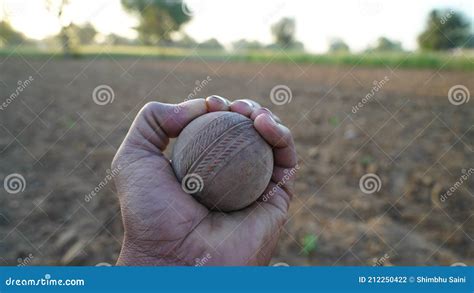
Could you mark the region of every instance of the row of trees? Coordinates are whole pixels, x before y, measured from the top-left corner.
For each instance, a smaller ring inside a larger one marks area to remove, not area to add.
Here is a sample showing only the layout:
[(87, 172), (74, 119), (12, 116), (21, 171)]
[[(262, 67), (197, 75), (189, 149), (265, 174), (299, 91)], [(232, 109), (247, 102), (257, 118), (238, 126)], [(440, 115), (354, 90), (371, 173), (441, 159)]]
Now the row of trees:
[[(397, 41), (384, 37), (379, 37), (374, 45), (368, 47), (365, 51), (368, 52), (399, 52), (403, 51), (401, 42)], [(341, 39), (335, 38), (329, 41), (329, 53), (346, 53), (350, 51), (350, 47)]]
[[(150, 45), (162, 44), (167, 45), (173, 45), (185, 47), (197, 47), (215, 49), (223, 49), (224, 47), (215, 39), (211, 39), (200, 44), (187, 35), (183, 35), (178, 41), (173, 41), (171, 37), (173, 32), (180, 31), (181, 27), (191, 19), (189, 12), (190, 10), (182, 0), (167, 1), (159, 0), (121, 0), (123, 7), (138, 18), (139, 24), (136, 28), (140, 40), (143, 44)], [(295, 37), (296, 27), (294, 19), (290, 18), (283, 18), (272, 26), (271, 30), (275, 43), (268, 45), (264, 45), (256, 41), (250, 42), (245, 40), (241, 40), (233, 44), (233, 48), (258, 49), (266, 48), (271, 49), (282, 48), (296, 50), (303, 50), (304, 46), (301, 42), (296, 41)]]
[[(139, 24), (135, 28), (138, 33), (138, 39), (132, 40), (113, 34), (97, 38), (99, 34), (91, 23), (87, 23), (80, 26), (73, 23), (63, 26), (60, 32), (57, 36), (43, 40), (43, 43), (51, 44), (55, 43), (61, 45), (66, 53), (81, 45), (95, 44), (100, 38), (100, 43), (115, 45), (135, 45), (139, 44), (211, 49), (221, 49), (225, 48), (215, 38), (199, 43), (181, 31), (182, 26), (192, 18), (186, 5), (180, 0), (167, 1), (163, 0), (121, 0), (124, 9), (137, 17)], [(444, 50), (461, 47), (473, 47), (474, 41), (472, 29), (469, 22), (461, 13), (451, 10), (433, 10), (429, 15), (426, 28), (419, 36), (418, 40), (419, 46), (422, 50)], [(304, 50), (303, 44), (296, 40), (296, 27), (295, 20), (291, 18), (283, 18), (270, 27), (275, 42), (271, 44), (263, 44), (257, 41), (239, 40), (232, 44), (233, 50), (283, 49), (290, 50)], [(29, 41), (20, 33), (15, 31), (7, 21), (1, 21), (0, 26), (0, 46), (21, 44)], [(367, 49), (367, 51), (402, 51), (402, 43), (384, 37), (380, 37), (375, 44)], [(57, 18), (60, 23), (64, 23), (63, 12), (70, 1), (66, 0), (56, 1), (46, 0), (46, 8)], [(329, 52), (349, 52), (351, 48), (341, 39), (335, 38), (329, 41)], [(173, 38), (178, 33), (181, 37)]]
[[(474, 36), (469, 22), (462, 13), (451, 10), (433, 10), (429, 15), (425, 30), (418, 36), (418, 42), (420, 49), (428, 51), (447, 50), (457, 48), (474, 48)], [(385, 37), (380, 37), (374, 46), (367, 48), (366, 51), (403, 51), (401, 42), (395, 40), (391, 40)], [(349, 52), (351, 48), (341, 39), (336, 38), (330, 41), (329, 52)]]
[(443, 50), (461, 47), (467, 47), (474, 48), (474, 33), (473, 33), (470, 21), (462, 14), (453, 10), (433, 10), (429, 15), (425, 31), (420, 34), (418, 38), (418, 42), (421, 49), (432, 50)]
[[(182, 0), (167, 1), (159, 0), (121, 0), (126, 10), (136, 15), (140, 23), (137, 29), (140, 37), (145, 44), (154, 44), (162, 40), (170, 42), (172, 32), (177, 31), (192, 18), (185, 12), (189, 10)], [(433, 10), (428, 17), (426, 28), (418, 37), (418, 43), (421, 50), (443, 50), (461, 47), (473, 47), (473, 34), (470, 23), (462, 13), (451, 10)], [(256, 41), (239, 40), (232, 45), (237, 49), (247, 49), (278, 48), (303, 50), (303, 44), (295, 39), (296, 25), (294, 19), (284, 18), (270, 27), (274, 40), (274, 44), (264, 45)], [(367, 51), (401, 51), (403, 46), (400, 42), (384, 37), (380, 37), (374, 46), (368, 48)], [(349, 46), (340, 39), (332, 39), (329, 46), (329, 51), (334, 52), (349, 51)], [(191, 38), (187, 37), (183, 39), (190, 43)], [(213, 40), (216, 45), (219, 43)]]
[[(137, 17), (139, 24), (135, 29), (138, 33), (138, 38), (134, 40), (129, 39), (113, 34), (97, 38), (99, 34), (92, 24), (79, 25), (72, 23), (63, 25), (58, 35), (42, 40), (42, 45), (51, 46), (61, 46), (67, 54), (72, 53), (78, 46), (94, 44), (99, 38), (101, 44), (120, 45), (152, 45), (192, 48), (211, 49), (224, 49), (224, 47), (217, 39), (213, 38), (200, 43), (184, 33), (180, 33), (181, 37), (177, 39), (172, 38), (173, 34), (181, 31), (182, 26), (191, 19), (187, 5), (180, 0), (167, 1), (163, 0), (122, 0), (121, 3), (125, 10)], [(296, 26), (293, 18), (283, 18), (271, 27), (275, 42), (269, 45), (265, 45), (256, 41), (252, 42), (241, 40), (234, 43), (233, 47), (238, 50), (257, 49), (279, 49), (304, 50), (303, 44), (295, 39)], [(3, 20), (0, 24), (0, 45), (15, 45), (29, 41), (22, 34), (15, 31), (7, 22)], [(69, 0), (54, 1), (50, 0), (45, 0), (47, 10), (62, 24), (66, 22), (63, 18), (65, 8), (69, 5)]]
[(25, 39), (26, 39), (24, 35), (14, 30), (11, 26), (7, 21), (1, 21), (0, 24), (0, 47), (2, 46), (6, 46), (10, 45), (14, 46), (23, 43)]

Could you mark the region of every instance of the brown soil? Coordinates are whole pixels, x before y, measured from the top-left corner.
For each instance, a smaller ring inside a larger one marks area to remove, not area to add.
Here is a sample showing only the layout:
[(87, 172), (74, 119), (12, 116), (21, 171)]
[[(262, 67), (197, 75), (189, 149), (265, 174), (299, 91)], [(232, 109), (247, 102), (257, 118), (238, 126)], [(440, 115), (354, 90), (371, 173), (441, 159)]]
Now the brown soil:
[[(473, 73), (423, 70), (373, 69), (304, 65), (225, 63), (197, 61), (115, 60), (111, 58), (75, 60), (35, 60), (9, 57), (0, 60), (0, 103), (14, 91), (18, 81), (33, 77), (34, 81), (0, 113), (0, 179), (12, 173), (21, 173), (26, 179), (26, 191), (13, 195), (0, 188), (0, 264), (11, 265), (26, 264), (93, 265), (103, 262), (114, 263), (120, 248), (123, 227), (113, 184), (108, 184), (87, 202), (85, 198), (105, 176), (113, 156), (138, 110), (148, 101), (180, 102), (193, 92), (197, 81), (212, 80), (196, 96), (218, 94), (232, 99), (251, 98), (274, 111), (291, 129), (295, 138), (301, 168), (298, 172), (297, 191), (273, 261), (294, 265), (372, 265), (377, 262), (384, 265), (448, 265), (458, 262), (474, 265), (474, 178), (467, 180), (445, 202), (439, 199), (469, 168), (474, 168), (474, 100), (459, 106), (452, 105), (446, 96), (453, 85), (463, 84), (474, 94)], [(365, 173), (377, 173), (383, 183), (379, 191), (368, 195), (361, 192), (358, 181)], [(100, 107), (92, 101), (93, 88), (105, 83), (114, 89), (114, 102)], [(292, 101), (280, 106), (272, 104), (269, 95), (272, 88), (281, 83), (292, 89)], [(352, 109), (371, 91), (374, 81), (382, 81), (386, 76), (388, 80), (367, 104), (353, 114)], [(308, 239), (316, 240), (315, 246), (308, 245)]]

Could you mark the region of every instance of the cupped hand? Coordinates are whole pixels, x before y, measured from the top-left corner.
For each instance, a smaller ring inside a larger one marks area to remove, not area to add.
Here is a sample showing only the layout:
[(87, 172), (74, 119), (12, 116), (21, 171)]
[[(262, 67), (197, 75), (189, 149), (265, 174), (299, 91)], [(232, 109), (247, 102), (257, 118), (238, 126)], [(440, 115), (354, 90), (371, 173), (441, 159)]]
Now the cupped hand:
[[(292, 136), (288, 128), (280, 124), (280, 120), (267, 109), (250, 100), (238, 100), (231, 103), (226, 99), (216, 96), (212, 96), (205, 99), (195, 99), (177, 105), (152, 102), (145, 105), (138, 114), (114, 158), (112, 164), (113, 170), (118, 170), (118, 175), (114, 177), (119, 197), (124, 227), (124, 237), (121, 252), (116, 265), (268, 265), (279, 236), (280, 231), (286, 219), (292, 192), (292, 188), (297, 160)], [(174, 173), (169, 160), (163, 153), (171, 138), (177, 137), (183, 128), (194, 119), (211, 111), (234, 111), (251, 118), (257, 131), (273, 147), (274, 159), (274, 167), (271, 181), (259, 200), (242, 210), (226, 213), (209, 210), (198, 202), (190, 195), (184, 192)]]

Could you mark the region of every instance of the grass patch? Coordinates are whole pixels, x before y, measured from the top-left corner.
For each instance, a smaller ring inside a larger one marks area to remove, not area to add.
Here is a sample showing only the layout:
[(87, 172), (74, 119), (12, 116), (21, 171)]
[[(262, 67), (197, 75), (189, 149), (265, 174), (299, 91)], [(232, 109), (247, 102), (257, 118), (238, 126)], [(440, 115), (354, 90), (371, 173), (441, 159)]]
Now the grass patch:
[(304, 255), (308, 255), (310, 254), (317, 249), (317, 242), (318, 238), (316, 235), (308, 234), (304, 236), (302, 246), (303, 244), (303, 248), (302, 251)]
[[(196, 50), (184, 48), (151, 47), (141, 46), (85, 46), (80, 48), (73, 54), (72, 58), (101, 58), (105, 57), (122, 58), (132, 58), (175, 59), (199, 59), (219, 61), (254, 62), (262, 62), (312, 64), (371, 67), (394, 68), (420, 68), (440, 70), (459, 70), (474, 71), (474, 53), (464, 52), (458, 54), (444, 53), (378, 53), (356, 54), (311, 54), (299, 52), (290, 52), (263, 50), (230, 53), (226, 51), (206, 50), (202, 49)], [(32, 58), (65, 58), (60, 50), (50, 50), (46, 51), (31, 47), (22, 47), (20, 48), (0, 48), (0, 57), (20, 55)]]

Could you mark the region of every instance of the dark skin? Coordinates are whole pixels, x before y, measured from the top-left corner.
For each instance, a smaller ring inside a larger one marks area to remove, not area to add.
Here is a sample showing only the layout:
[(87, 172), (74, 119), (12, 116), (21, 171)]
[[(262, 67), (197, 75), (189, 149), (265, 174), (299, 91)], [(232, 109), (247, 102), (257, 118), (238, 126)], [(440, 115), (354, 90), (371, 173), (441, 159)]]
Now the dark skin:
[[(205, 99), (192, 100), (177, 105), (154, 102), (146, 104), (138, 114), (112, 162), (112, 169), (119, 168), (120, 172), (115, 178), (125, 231), (121, 252), (116, 265), (194, 265), (198, 264), (211, 265), (269, 265), (280, 231), (286, 219), (292, 194), (293, 177), (286, 181), (284, 177), (297, 163), (293, 139), (288, 128), (279, 123), (279, 119), (268, 110), (250, 100), (238, 100), (231, 103), (226, 99), (214, 95)], [(174, 173), (169, 160), (163, 153), (167, 146), (170, 138), (175, 138), (188, 123), (198, 117), (212, 111), (231, 111), (240, 113), (252, 119), (256, 129), (273, 148), (274, 156), (274, 167), (272, 179), (262, 197), (250, 206), (238, 211), (227, 213), (211, 211), (182, 190), (181, 186)]]

